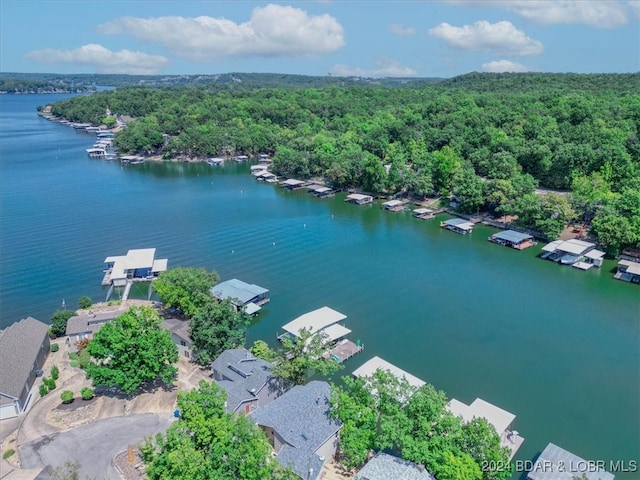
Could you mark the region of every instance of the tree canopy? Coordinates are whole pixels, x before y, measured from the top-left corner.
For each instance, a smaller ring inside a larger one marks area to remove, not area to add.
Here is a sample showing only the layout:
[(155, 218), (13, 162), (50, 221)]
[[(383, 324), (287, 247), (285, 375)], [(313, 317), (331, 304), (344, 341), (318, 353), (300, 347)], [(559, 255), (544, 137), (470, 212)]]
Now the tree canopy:
[(55, 336), (63, 336), (66, 332), (66, 328), (68, 320), (76, 314), (73, 310), (64, 309), (62, 310), (58, 310), (53, 314), (51, 318), (51, 322), (50, 333)]
[(408, 460), (424, 465), (438, 478), (453, 480), (497, 480), (507, 478), (512, 473), (507, 469), (486, 469), (487, 465), (508, 465), (508, 450), (500, 445), (500, 440), (494, 428), (483, 419), (478, 419), (465, 423), (458, 417), (453, 416), (446, 408), (447, 399), (444, 393), (427, 384), (419, 388), (413, 387), (403, 378), (399, 378), (389, 372), (378, 370), (369, 378), (343, 377), (343, 386), (332, 386), (331, 414), (343, 422), (340, 438), (340, 455), (347, 466), (356, 467), (365, 462), (370, 451), (389, 450)]
[(244, 345), (246, 338), (246, 332), (250, 322), (249, 316), (241, 309), (237, 309), (229, 299), (218, 301), (212, 298), (201, 307), (190, 320), (190, 336), (193, 342), (193, 348), (194, 356), (201, 365), (208, 365), (226, 349), (238, 348)]
[(293, 480), (299, 478), (290, 470), (286, 470), (272, 457), (272, 450), (265, 433), (245, 416), (227, 413), (225, 409), (226, 393), (213, 382), (200, 381), (198, 388), (188, 392), (182, 391), (178, 392), (177, 407), (180, 413), (180, 419), (171, 425), (165, 435), (159, 434), (154, 442), (148, 438), (142, 449), (147, 465), (147, 474), (150, 479), (187, 480), (206, 480), (214, 478), (221, 480), (252, 480), (256, 479)]
[[(55, 103), (52, 113), (77, 121), (101, 121), (107, 106), (116, 114), (127, 114), (137, 119), (116, 135), (115, 142), (121, 153), (159, 152), (167, 159), (182, 155), (193, 157), (266, 153), (274, 154), (273, 171), (282, 175), (306, 178), (320, 176), (337, 189), (359, 189), (383, 195), (403, 194), (456, 197), (461, 210), (468, 212), (486, 211), (519, 216), (520, 226), (531, 228), (543, 236), (554, 238), (562, 221), (589, 222), (597, 210), (604, 209), (592, 231), (612, 252), (640, 243), (640, 227), (637, 222), (614, 222), (611, 217), (626, 217), (626, 205), (617, 200), (623, 195), (639, 196), (640, 160), (640, 95), (637, 89), (639, 74), (576, 75), (570, 74), (482, 74), (474, 73), (434, 84), (408, 82), (405, 88), (391, 88), (364, 83), (360, 86), (330, 84), (323, 88), (227, 88), (217, 84), (167, 89), (125, 88)], [(585, 203), (584, 193), (566, 196), (567, 208), (560, 197), (533, 194), (536, 186), (564, 190), (572, 189), (578, 177), (594, 178), (595, 174), (603, 179), (597, 203)]]
[(188, 317), (192, 317), (212, 298), (209, 291), (219, 280), (218, 273), (214, 271), (208, 272), (205, 268), (179, 267), (162, 272), (156, 280), (152, 283), (152, 287), (167, 307), (173, 307), (179, 309)]
[(177, 347), (173, 341), (169, 331), (160, 327), (161, 319), (153, 308), (143, 307), (133, 307), (98, 330), (85, 350), (93, 357), (87, 368), (87, 378), (91, 379), (94, 386), (118, 387), (127, 394), (133, 393), (141, 386), (159, 379), (166, 384), (172, 383), (177, 371), (174, 365), (178, 360)]

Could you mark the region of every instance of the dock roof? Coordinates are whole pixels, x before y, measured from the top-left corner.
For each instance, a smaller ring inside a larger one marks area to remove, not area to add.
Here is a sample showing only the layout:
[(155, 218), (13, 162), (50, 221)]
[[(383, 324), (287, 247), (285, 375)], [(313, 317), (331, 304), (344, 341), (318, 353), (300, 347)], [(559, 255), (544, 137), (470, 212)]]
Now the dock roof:
[(589, 462), (566, 450), (550, 442), (542, 452), (527, 475), (527, 480), (572, 480), (576, 478), (583, 478), (582, 474), (588, 480), (614, 480), (614, 475), (597, 466), (596, 462)]
[(529, 240), (533, 238), (533, 236), (528, 234), (519, 232), (512, 230), (506, 230), (504, 231), (498, 232), (492, 235), (492, 238), (494, 238), (503, 240), (515, 243), (519, 243), (523, 241)]
[(265, 294), (269, 292), (269, 290), (254, 284), (249, 284), (237, 279), (232, 279), (220, 283), (211, 288), (210, 291), (211, 295), (222, 300), (229, 298), (237, 299), (244, 304), (248, 303), (257, 297)]
[(347, 318), (344, 314), (330, 308), (330, 307), (325, 306), (302, 315), (283, 326), (285, 331), (299, 337), (301, 329), (306, 329), (313, 334), (327, 327)]
[(347, 335), (352, 332), (351, 330), (339, 324), (334, 324), (322, 329), (322, 333), (326, 336), (328, 341), (334, 341)]
[(444, 225), (456, 227), (465, 230), (470, 230), (474, 227), (473, 223), (461, 218), (455, 218), (444, 221)]
[(636, 275), (640, 275), (640, 263), (632, 261), (626, 260), (619, 260), (618, 265), (626, 266), (626, 272)]
[(451, 399), (447, 406), (448, 411), (455, 416), (460, 416), (465, 422), (469, 422), (476, 418), (484, 418), (490, 424), (494, 426), (499, 436), (508, 429), (515, 419), (515, 415), (509, 412), (479, 398), (476, 398), (469, 406), (455, 399)]
[(558, 250), (564, 252), (574, 255), (582, 255), (589, 250), (596, 246), (595, 244), (575, 239), (571, 239), (565, 241), (559, 240), (553, 241), (546, 245), (542, 249), (543, 251), (550, 252)]
[(413, 210), (413, 213), (419, 215), (430, 213), (433, 213), (433, 210), (426, 208), (418, 208)]
[(383, 206), (386, 207), (393, 207), (398, 206), (403, 204), (404, 203), (400, 200), (394, 199), (396, 200), (391, 200), (383, 203)]
[(303, 185), (306, 183), (304, 181), (295, 179), (288, 179), (282, 182), (283, 187), (284, 186), (298, 186)]
[(389, 372), (398, 378), (404, 377), (410, 385), (419, 388), (426, 384), (425, 382), (377, 356), (374, 356), (353, 372), (353, 375), (357, 377), (370, 377), (379, 369), (384, 370)]
[(355, 194), (351, 194), (347, 195), (346, 199), (351, 200), (355, 200), (355, 201), (368, 199), (372, 199), (373, 197), (369, 195), (354, 193)]

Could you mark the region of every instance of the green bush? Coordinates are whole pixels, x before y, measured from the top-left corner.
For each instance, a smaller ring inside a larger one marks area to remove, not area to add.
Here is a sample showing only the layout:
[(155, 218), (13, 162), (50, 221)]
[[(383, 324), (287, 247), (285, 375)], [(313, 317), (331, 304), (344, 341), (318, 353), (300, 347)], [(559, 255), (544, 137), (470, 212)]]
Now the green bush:
[(78, 353), (76, 352), (70, 352), (68, 355), (70, 360), (78, 360)]
[(56, 343), (52, 343), (50, 346), (51, 353), (52, 352), (57, 352), (59, 349), (59, 344)]
[(56, 384), (54, 379), (52, 378), (43, 378), (43, 383), (45, 384), (49, 391), (51, 391), (55, 389), (56, 388)]
[(79, 352), (78, 359), (79, 364), (80, 368), (85, 369), (88, 367), (90, 362), (91, 356), (86, 348)]
[(90, 297), (86, 296), (82, 296), (78, 301), (78, 307), (81, 309), (89, 309), (92, 305), (93, 303)]
[(2, 458), (6, 460), (8, 458), (15, 454), (15, 450), (13, 449), (8, 449), (3, 453)]
[(83, 400), (90, 400), (92, 399), (94, 395), (94, 391), (93, 389), (88, 387), (85, 387), (81, 389), (80, 393)]
[(51, 377), (54, 381), (58, 379), (59, 377), (59, 368), (55, 365), (53, 365), (51, 369)]
[(72, 403), (74, 398), (74, 394), (73, 391), (67, 390), (66, 390), (61, 393), (60, 397), (62, 401), (62, 403), (67, 404)]
[(68, 319), (75, 315), (75, 312), (72, 310), (57, 310), (53, 315), (51, 319), (51, 324), (50, 333), (56, 336), (61, 336), (65, 334)]
[(49, 391), (47, 387), (43, 382), (39, 387), (39, 393), (41, 397), (43, 397), (49, 393)]

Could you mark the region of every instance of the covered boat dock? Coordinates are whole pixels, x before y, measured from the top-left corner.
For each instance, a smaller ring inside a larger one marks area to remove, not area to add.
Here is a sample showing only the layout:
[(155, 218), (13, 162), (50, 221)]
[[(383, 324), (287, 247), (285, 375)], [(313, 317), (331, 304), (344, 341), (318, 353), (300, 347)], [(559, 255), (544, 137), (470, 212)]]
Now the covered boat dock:
[(458, 218), (454, 218), (441, 222), (440, 226), (448, 230), (461, 234), (467, 234), (472, 232), (474, 225), (475, 224), (464, 219)]
[(520, 250), (523, 250), (534, 245), (535, 246), (534, 237), (531, 235), (513, 230), (505, 230), (491, 235), (488, 239), (490, 242)]
[(353, 376), (360, 378), (370, 377), (378, 370), (387, 371), (399, 379), (403, 378), (413, 387), (419, 388), (426, 384), (424, 381), (414, 376), (394, 365), (377, 356), (374, 356), (353, 372)]
[(355, 193), (353, 194), (349, 194), (345, 199), (345, 201), (359, 205), (369, 204), (373, 203), (373, 196), (369, 195)]

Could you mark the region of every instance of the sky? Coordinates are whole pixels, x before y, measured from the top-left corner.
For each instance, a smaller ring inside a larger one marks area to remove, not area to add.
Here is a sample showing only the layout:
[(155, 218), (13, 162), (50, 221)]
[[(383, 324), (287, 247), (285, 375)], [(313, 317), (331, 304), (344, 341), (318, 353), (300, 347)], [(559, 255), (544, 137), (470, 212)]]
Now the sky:
[(271, 2), (242, 1), (68, 0), (0, 0), (0, 72), (167, 74), (211, 74), (235, 72), (261, 72), (294, 74), (375, 77), (450, 77), (474, 71), (499, 72), (525, 72), (623, 73), (640, 71), (640, 0), (430, 0), (426, 1), (338, 0)]

